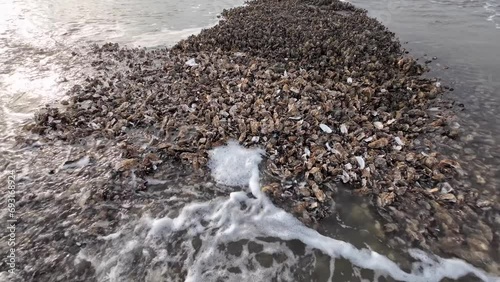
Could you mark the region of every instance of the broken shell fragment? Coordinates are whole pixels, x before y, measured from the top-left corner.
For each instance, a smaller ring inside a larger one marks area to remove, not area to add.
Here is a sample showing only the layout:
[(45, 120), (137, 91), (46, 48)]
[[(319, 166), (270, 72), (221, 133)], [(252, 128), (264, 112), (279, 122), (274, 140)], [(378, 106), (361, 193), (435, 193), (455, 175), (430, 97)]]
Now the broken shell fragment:
[(382, 148), (388, 145), (389, 143), (388, 139), (386, 138), (380, 138), (368, 144), (368, 147), (373, 148)]
[(322, 124), (319, 125), (322, 131), (326, 133), (331, 133), (333, 132), (331, 128), (328, 126), (322, 123)]
[(192, 58), (185, 62), (186, 65), (192, 67), (200, 65), (194, 60), (196, 59)]
[(400, 137), (395, 137), (394, 139), (396, 143), (400, 146), (404, 146), (405, 145), (403, 141), (402, 141)]
[(318, 200), (318, 201), (322, 202), (326, 199), (326, 195), (325, 194), (317, 185), (313, 185), (312, 187), (313, 193), (314, 191), (315, 196)]
[(363, 158), (359, 156), (357, 156), (355, 157), (358, 163), (360, 171), (361, 169), (362, 171), (365, 167), (365, 162)]
[(456, 203), (457, 201), (456, 197), (454, 197), (456, 196), (450, 193), (446, 194), (439, 195), (438, 200), (447, 202)]
[(377, 198), (377, 203), (378, 207), (382, 208), (393, 203), (396, 195), (394, 192), (382, 192)]
[(138, 159), (125, 159), (115, 165), (115, 169), (121, 171), (129, 170), (136, 166), (139, 162)]
[(311, 153), (312, 152), (308, 149), (310, 148), (305, 147), (304, 150), (303, 158), (304, 157), (310, 157)]
[(343, 171), (341, 177), (342, 182), (344, 183), (348, 183), (350, 179), (350, 177), (348, 173), (344, 170)]
[(441, 188), (440, 193), (442, 194), (446, 194), (452, 192), (454, 190), (448, 182), (445, 182), (441, 184)]
[(483, 185), (487, 182), (486, 181), (481, 175), (477, 174), (476, 175), (476, 183)]
[(372, 124), (376, 127), (375, 128), (379, 129), (383, 129), (383, 123), (378, 121), (377, 121)]
[(346, 125), (345, 124), (341, 124), (340, 126), (340, 130), (342, 134), (348, 134), (348, 130)]

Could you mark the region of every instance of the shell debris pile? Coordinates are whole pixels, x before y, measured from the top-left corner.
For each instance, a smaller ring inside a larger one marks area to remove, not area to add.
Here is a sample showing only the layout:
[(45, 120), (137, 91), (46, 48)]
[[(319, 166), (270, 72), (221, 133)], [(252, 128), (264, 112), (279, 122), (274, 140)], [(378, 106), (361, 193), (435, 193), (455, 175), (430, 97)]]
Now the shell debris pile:
[[(437, 188), (465, 176), (460, 163), (441, 154), (427, 150), (422, 136), (435, 134), (456, 136), (456, 132), (450, 129), (450, 119), (447, 115), (431, 114), (427, 110), (443, 89), (435, 80), (422, 77), (425, 69), (406, 53), (392, 33), (376, 20), (367, 16), (366, 12), (347, 3), (333, 0), (302, 1), (286, 0), (250, 1), (246, 6), (224, 11), (222, 20), (218, 25), (180, 42), (172, 48), (147, 50), (122, 48), (115, 44), (96, 45), (88, 56), (94, 59), (92, 64), (98, 74), (72, 89), (62, 108), (50, 107), (41, 110), (28, 128), (33, 132), (74, 143), (87, 136), (120, 140), (125, 152), (123, 162), (115, 167), (117, 174), (133, 169), (138, 177), (143, 177), (168, 156), (175, 157), (197, 169), (203, 168), (207, 162), (207, 151), (233, 138), (246, 146), (258, 145), (266, 150), (266, 184), (263, 188), (277, 203), (294, 212), (306, 222), (316, 221), (330, 214), (335, 191), (333, 183), (337, 181), (349, 184), (354, 193), (371, 197), (377, 210), (388, 226), (397, 224), (398, 228), (384, 228), (388, 234), (400, 231), (401, 241), (426, 249), (442, 248), (445, 253), (451, 244), (466, 244), (473, 254), (453, 254), (478, 264), (490, 262), (488, 246), (493, 239), (491, 228), (481, 222), (465, 240), (459, 228), (463, 211), (477, 216), (477, 209), (498, 209), (494, 201), (485, 201), (478, 207), (478, 196), (464, 191)], [(147, 150), (140, 150), (126, 144), (127, 131), (141, 129), (156, 133), (157, 138), (152, 139)]]

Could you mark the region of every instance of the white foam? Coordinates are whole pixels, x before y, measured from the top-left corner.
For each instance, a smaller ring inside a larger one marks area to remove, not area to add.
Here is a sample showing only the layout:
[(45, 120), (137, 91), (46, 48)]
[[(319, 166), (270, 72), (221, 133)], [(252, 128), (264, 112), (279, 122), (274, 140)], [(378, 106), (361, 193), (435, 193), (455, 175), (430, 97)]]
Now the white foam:
[(98, 239), (103, 240), (111, 240), (119, 238), (121, 234), (121, 231), (118, 231), (118, 232), (106, 235), (107, 236), (98, 236)]
[(75, 168), (82, 168), (90, 164), (90, 160), (89, 156), (85, 156), (75, 162), (67, 163), (69, 164), (64, 164), (62, 168), (64, 169)]
[(499, 16), (500, 18), (500, 5), (493, 2), (486, 2), (483, 6), (484, 9), (488, 12), (487, 21), (489, 21), (495, 23), (495, 27), (498, 29), (500, 29), (500, 24), (497, 19)]
[(147, 181), (148, 185), (160, 185), (165, 184), (168, 182), (165, 180), (158, 179), (147, 177), (144, 179)]
[[(282, 242), (294, 239), (299, 240), (307, 246), (305, 255), (313, 255), (312, 249), (317, 249), (331, 257), (330, 264), (325, 266), (333, 277), (335, 258), (345, 258), (358, 267), (374, 270), (376, 280), (378, 276), (389, 276), (400, 281), (438, 281), (445, 277), (456, 279), (472, 272), (484, 281), (499, 281), (497, 277), (493, 277), (461, 260), (435, 257), (418, 250), (409, 250), (409, 254), (416, 259), (411, 273), (403, 271), (397, 264), (386, 257), (368, 249), (358, 249), (349, 243), (324, 236), (304, 225), (292, 215), (275, 206), (271, 202), (260, 190), (258, 165), (262, 158), (263, 151), (259, 149), (247, 149), (240, 146), (235, 142), (231, 142), (210, 152), (210, 167), (215, 180), (220, 184), (231, 185), (247, 185), (255, 197), (249, 196), (244, 191), (232, 192), (228, 198), (220, 197), (211, 201), (189, 204), (181, 209), (177, 217), (167, 217), (155, 219), (146, 216), (141, 221), (130, 224), (132, 230), (121, 232), (122, 236), (109, 236), (113, 249), (93, 254), (88, 249), (86, 253), (79, 254), (77, 258), (90, 260), (96, 269), (96, 274), (99, 281), (113, 281), (134, 280), (129, 276), (132, 269), (137, 268), (138, 255), (137, 248), (142, 248), (142, 261), (151, 259), (147, 273), (148, 280), (168, 280), (164, 275), (175, 272), (170, 265), (179, 265), (184, 274), (176, 279), (169, 276), (170, 280), (199, 281), (267, 281), (276, 276), (285, 281), (294, 281), (292, 272), (305, 267), (301, 263), (300, 255), (296, 254)], [(246, 243), (242, 243), (240, 255), (230, 254), (226, 250), (230, 249), (229, 243), (242, 242), (239, 240), (249, 240), (263, 246), (262, 252), (283, 254), (285, 259), (279, 262), (272, 260), (272, 267), (263, 267), (258, 264), (256, 252), (251, 252)], [(280, 238), (277, 242), (262, 241), (258, 238)], [(154, 250), (156, 255), (152, 258), (148, 249)], [(236, 273), (228, 270), (236, 267), (240, 270)], [(199, 246), (195, 247), (193, 242), (197, 238)]]
[(232, 186), (246, 186), (254, 173), (254, 169), (258, 169), (258, 164), (261, 162), (264, 151), (261, 149), (247, 149), (242, 147), (235, 141), (229, 141), (227, 145), (216, 148), (209, 152), (210, 159), (209, 164), (209, 168), (211, 169), (212, 177), (220, 184)]

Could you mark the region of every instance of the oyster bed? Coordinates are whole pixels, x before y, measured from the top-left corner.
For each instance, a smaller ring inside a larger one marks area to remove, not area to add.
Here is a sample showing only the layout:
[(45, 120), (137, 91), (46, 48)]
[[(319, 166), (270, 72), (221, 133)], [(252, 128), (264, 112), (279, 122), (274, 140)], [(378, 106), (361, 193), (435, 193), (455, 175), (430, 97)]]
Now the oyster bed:
[[(336, 182), (348, 183), (353, 193), (371, 198), (378, 213), (384, 221), (382, 230), (394, 246), (409, 245), (461, 258), (499, 274), (499, 203), (497, 195), (461, 184), (461, 179), (469, 177), (465, 164), (437, 151), (435, 140), (451, 142), (461, 134), (454, 122), (451, 103), (438, 98), (445, 89), (436, 80), (423, 77), (426, 68), (406, 54), (393, 34), (381, 24), (350, 4), (337, 1), (252, 1), (246, 6), (225, 11), (219, 24), (179, 43), (171, 49), (155, 50), (121, 48), (115, 44), (94, 47), (92, 52), (74, 56), (88, 56), (97, 74), (71, 90), (61, 106), (42, 109), (26, 129), (41, 135), (45, 143), (60, 141), (74, 145), (89, 137), (106, 139), (120, 148), (122, 159), (110, 168), (109, 183), (95, 184), (90, 197), (96, 200), (128, 201), (131, 193), (146, 188), (147, 178), (166, 159), (175, 158), (204, 174), (208, 150), (233, 138), (246, 146), (260, 146), (266, 150), (264, 189), (277, 204), (294, 213), (306, 223), (317, 222), (334, 211)], [(129, 138), (130, 132), (140, 130), (153, 137), (147, 147), (141, 147)], [(434, 111), (436, 103), (447, 111)], [(131, 174), (136, 182), (130, 184)]]

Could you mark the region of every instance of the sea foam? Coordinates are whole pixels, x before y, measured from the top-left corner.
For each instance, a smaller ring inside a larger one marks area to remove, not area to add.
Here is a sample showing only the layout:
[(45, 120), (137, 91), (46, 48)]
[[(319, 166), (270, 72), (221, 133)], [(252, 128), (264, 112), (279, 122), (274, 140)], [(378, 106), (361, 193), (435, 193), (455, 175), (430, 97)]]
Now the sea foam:
[[(260, 188), (258, 166), (262, 159), (263, 149), (248, 149), (230, 141), (228, 145), (219, 147), (211, 151), (209, 165), (214, 179), (221, 184), (235, 186), (243, 186), (251, 191), (237, 191), (230, 193), (229, 197), (219, 197), (210, 201), (190, 203), (183, 207), (175, 217), (152, 218), (145, 215), (139, 222), (128, 224), (128, 231), (123, 230), (115, 236), (108, 236), (106, 250), (83, 250), (77, 258), (89, 260), (95, 268), (98, 281), (131, 281), (144, 278), (148, 281), (178, 280), (191, 281), (270, 281), (273, 277), (278, 281), (296, 281), (296, 272), (304, 268), (304, 257), (312, 254), (317, 250), (329, 256), (331, 261), (322, 268), (333, 279), (336, 263), (341, 257), (351, 262), (355, 273), (359, 268), (373, 270), (375, 274), (374, 281), (380, 276), (390, 277), (399, 281), (439, 281), (445, 277), (456, 279), (471, 273), (488, 282), (499, 281), (499, 277), (494, 277), (475, 267), (459, 259), (445, 259), (414, 249), (407, 251), (415, 260), (411, 272), (403, 271), (400, 266), (385, 256), (368, 249), (358, 249), (349, 243), (324, 236), (313, 229), (307, 227), (292, 215), (273, 205)], [(279, 254), (284, 258), (279, 261), (271, 259), (269, 268), (259, 265), (258, 252), (252, 251), (248, 242), (263, 246), (260, 253)], [(307, 247), (303, 255), (296, 254), (285, 244), (291, 240), (299, 240)], [(142, 276), (136, 277), (138, 269), (142, 269)], [(262, 238), (275, 238), (271, 240)]]

